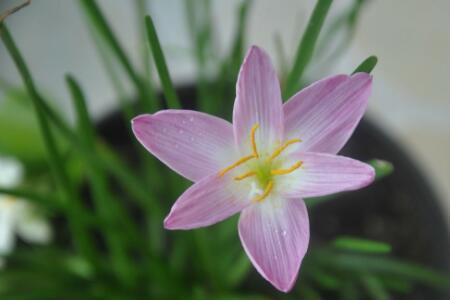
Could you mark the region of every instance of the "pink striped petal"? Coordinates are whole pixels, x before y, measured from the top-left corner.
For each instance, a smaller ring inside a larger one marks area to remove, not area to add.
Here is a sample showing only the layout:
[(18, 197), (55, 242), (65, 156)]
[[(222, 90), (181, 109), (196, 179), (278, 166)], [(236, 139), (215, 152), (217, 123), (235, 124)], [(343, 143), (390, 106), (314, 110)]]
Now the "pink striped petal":
[(239, 233), (242, 243), (247, 254), (255, 267), (261, 275), (278, 289), (284, 292), (288, 292), (294, 284), (303, 258), (307, 250), (309, 241), (309, 220), (307, 210), (303, 200), (299, 199), (295, 199), (271, 198), (246, 208), (242, 213), (239, 222)]
[(368, 164), (346, 157), (322, 153), (304, 153), (298, 152), (290, 156), (291, 163), (301, 160), (303, 162), (302, 167), (289, 174), (280, 176), (279, 179), (280, 189), (285, 197), (300, 197), (302, 198), (322, 196), (335, 193), (354, 190), (362, 188), (373, 182), (375, 175), (374, 169)]
[(239, 212), (251, 203), (248, 197), (248, 184), (235, 181), (229, 174), (221, 177), (216, 174), (213, 174), (196, 183), (182, 194), (173, 206), (169, 214), (164, 221), (164, 225), (166, 229), (189, 229), (207, 226), (217, 223)]
[(256, 133), (256, 140), (261, 149), (266, 149), (283, 139), (283, 120), (281, 95), (279, 82), (275, 71), (267, 54), (260, 48), (253, 46), (248, 52), (246, 57), (241, 67), (236, 88), (236, 100), (234, 105), (233, 118), (233, 123), (235, 138), (237, 143), (241, 148), (242, 152), (246, 153), (251, 149), (249, 136), (252, 128), (258, 122), (259, 128)]
[(184, 110), (164, 110), (152, 115), (141, 115), (133, 119), (132, 124), (132, 128), (136, 137), (145, 148), (172, 169), (188, 179), (192, 181), (197, 181), (219, 170), (228, 165), (236, 159), (236, 153), (232, 128), (231, 124), (224, 120), (210, 115), (194, 111)]
[(372, 82), (372, 78), (369, 74), (363, 73), (358, 73), (352, 76), (342, 75), (338, 75), (321, 80), (304, 89), (292, 97), (283, 107), (285, 119), (285, 132), (287, 139), (298, 138), (304, 140), (301, 146), (302, 151), (330, 153), (334, 154), (338, 153), (350, 137), (365, 112), (371, 90)]

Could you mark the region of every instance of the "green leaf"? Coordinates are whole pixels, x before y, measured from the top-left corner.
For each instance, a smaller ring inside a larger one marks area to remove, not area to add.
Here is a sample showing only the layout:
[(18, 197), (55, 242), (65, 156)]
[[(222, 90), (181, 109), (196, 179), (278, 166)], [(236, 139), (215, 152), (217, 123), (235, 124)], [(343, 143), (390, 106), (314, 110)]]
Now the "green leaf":
[[(117, 208), (117, 202), (111, 201), (114, 197), (109, 189), (108, 184), (107, 177), (102, 168), (89, 164), (88, 167), (88, 174), (91, 184), (93, 200), (99, 216), (104, 224), (102, 232), (105, 236), (106, 243), (112, 258), (112, 262), (119, 277), (127, 284), (132, 284), (134, 273), (134, 269), (130, 260), (126, 253), (127, 251), (126, 247), (127, 243), (125, 236), (121, 234), (116, 228), (120, 228), (119, 222), (124, 221), (131, 225), (127, 215), (121, 208)], [(71, 93), (77, 117), (80, 139), (91, 152), (94, 156), (98, 157), (98, 150), (96, 147), (94, 126), (91, 122), (83, 92), (75, 79), (70, 76), (66, 76), (67, 85)]]
[(360, 72), (371, 73), (372, 71), (375, 67), (378, 61), (377, 57), (375, 56), (371, 56), (366, 59), (354, 70), (352, 74), (354, 74)]
[(302, 38), (298, 47), (293, 67), (290, 73), (289, 73), (284, 91), (283, 98), (287, 99), (296, 92), (297, 89), (302, 76), (309, 62), (311, 61), (318, 38), (320, 32), (332, 2), (332, 0), (318, 0), (314, 9)]
[(145, 84), (135, 69), (122, 46), (112, 30), (108, 22), (97, 3), (95, 0), (80, 0), (81, 5), (93, 25), (98, 32), (100, 34), (128, 75), (130, 79), (134, 84), (139, 93), (139, 99), (144, 110), (148, 112), (153, 112), (157, 110), (158, 106), (154, 92), (150, 84)]
[(0, 153), (4, 155), (15, 156), (26, 164), (41, 165), (45, 162), (46, 158), (45, 145), (40, 137), (38, 124), (36, 118), (31, 109), (32, 108), (29, 102), (29, 98), (25, 91), (21, 89), (10, 89), (5, 91), (4, 97), (0, 102)]
[(319, 268), (318, 266), (314, 266), (314, 268), (311, 272), (311, 276), (322, 288), (331, 290), (335, 290), (339, 288), (341, 284), (339, 278), (328, 272)]
[(378, 180), (385, 177), (389, 175), (394, 171), (394, 167), (393, 164), (387, 161), (378, 159), (373, 159), (368, 162), (375, 170), (376, 175), (375, 179)]
[(373, 253), (382, 254), (391, 252), (391, 245), (377, 241), (370, 240), (350, 237), (340, 237), (335, 239), (333, 243), (334, 247), (342, 250), (357, 251), (355, 252)]
[(374, 300), (387, 300), (391, 299), (387, 291), (382, 284), (376, 277), (369, 275), (362, 275), (361, 280), (371, 298)]
[(392, 258), (369, 255), (345, 253), (341, 252), (337, 253), (332, 251), (318, 250), (316, 252), (320, 261), (329, 267), (332, 267), (342, 271), (367, 272), (374, 274), (387, 275), (410, 280), (422, 283), (432, 287), (438, 288), (450, 291), (450, 276), (431, 269), (427, 267), (409, 262), (407, 262)]
[(45, 102), (38, 92), (35, 86), (30, 73), (13, 39), (5, 25), (0, 22), (0, 35), (20, 74), (24, 82), (33, 104), (34, 109), (38, 122), (41, 134), (46, 146), (47, 156), (51, 172), (59, 188), (65, 204), (69, 207), (66, 211), (73, 237), (79, 250), (89, 261), (94, 262), (95, 252), (93, 245), (85, 225), (78, 217), (82, 212), (82, 208), (65, 169), (61, 154), (50, 127), (49, 121), (45, 113)]
[(163, 89), (166, 100), (169, 108), (175, 109), (177, 108), (181, 108), (181, 105), (175, 90), (171, 79), (169, 73), (165, 59), (152, 19), (150, 16), (145, 16), (145, 22), (146, 28), (149, 45), (151, 50), (158, 73)]

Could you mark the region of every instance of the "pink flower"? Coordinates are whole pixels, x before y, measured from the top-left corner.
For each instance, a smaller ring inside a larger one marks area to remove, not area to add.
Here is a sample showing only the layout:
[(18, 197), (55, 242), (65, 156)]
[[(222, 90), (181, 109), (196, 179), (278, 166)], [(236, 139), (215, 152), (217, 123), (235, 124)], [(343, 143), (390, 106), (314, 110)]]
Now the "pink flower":
[(137, 116), (132, 122), (134, 134), (144, 147), (173, 170), (195, 183), (179, 197), (163, 223), (166, 229), (190, 229), (211, 225), (240, 212), (239, 235), (243, 246), (254, 266), (262, 276), (280, 290), (286, 292), (290, 290), (295, 282), (302, 260), (307, 250), (309, 241), (309, 218), (303, 198), (320, 196), (365, 187), (374, 180), (374, 171), (371, 166), (352, 159), (336, 155), (350, 137), (365, 111), (371, 89), (372, 78), (369, 74), (339, 75), (323, 79), (298, 92), (286, 104), (282, 104), (279, 82), (269, 58), (263, 50), (254, 46), (249, 51), (241, 67), (238, 79), (232, 124), (219, 118), (199, 112), (186, 110), (166, 110), (150, 115)]

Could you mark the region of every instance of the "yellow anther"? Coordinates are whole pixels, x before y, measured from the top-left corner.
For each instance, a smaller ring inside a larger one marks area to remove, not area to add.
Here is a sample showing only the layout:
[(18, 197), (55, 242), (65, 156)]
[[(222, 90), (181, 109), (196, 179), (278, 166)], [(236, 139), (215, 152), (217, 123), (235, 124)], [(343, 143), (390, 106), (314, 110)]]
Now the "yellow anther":
[(253, 153), (253, 154), (257, 159), (259, 156), (257, 149), (255, 134), (257, 129), (259, 128), (259, 124), (257, 122), (251, 129), (251, 135), (250, 133), (251, 142)]
[(253, 201), (257, 202), (261, 202), (263, 200), (269, 195), (273, 188), (273, 181), (269, 181), (266, 186), (264, 191), (263, 194), (260, 195), (256, 197)]
[(234, 180), (242, 180), (249, 177), (256, 175), (256, 172), (252, 171), (248, 172), (242, 175), (234, 177)]
[(302, 141), (299, 139), (293, 139), (286, 141), (284, 144), (277, 148), (267, 160), (269, 162), (276, 158), (278, 156), (289, 146), (295, 143), (299, 143)]
[(219, 172), (219, 176), (222, 176), (229, 171), (242, 164), (246, 162), (251, 159), (255, 158), (255, 156), (253, 155), (248, 155), (250, 156), (246, 156), (240, 159), (231, 165), (225, 168)]
[(298, 161), (292, 166), (286, 169), (277, 169), (271, 170), (271, 174), (274, 175), (283, 175), (288, 174), (292, 172), (301, 167), (303, 163), (302, 161)]

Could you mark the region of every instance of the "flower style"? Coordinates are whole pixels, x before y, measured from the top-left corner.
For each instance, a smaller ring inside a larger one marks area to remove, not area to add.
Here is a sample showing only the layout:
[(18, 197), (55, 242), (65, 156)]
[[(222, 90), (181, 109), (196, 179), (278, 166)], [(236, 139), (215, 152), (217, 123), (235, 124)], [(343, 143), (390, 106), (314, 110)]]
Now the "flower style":
[(249, 51), (243, 63), (238, 77), (232, 124), (219, 118), (199, 112), (184, 110), (164, 110), (151, 115), (141, 115), (132, 120), (132, 126), (135, 135), (145, 148), (172, 169), (195, 183), (179, 197), (163, 223), (166, 229), (190, 229), (211, 225), (240, 212), (239, 234), (243, 247), (258, 272), (278, 289), (285, 292), (289, 291), (295, 282), (303, 258), (307, 250), (309, 241), (309, 218), (303, 198), (319, 196), (362, 188), (374, 180), (374, 171), (371, 166), (352, 159), (336, 155), (350, 137), (365, 112), (371, 88), (372, 77), (362, 72), (351, 76), (339, 75), (323, 79), (298, 92), (286, 104), (282, 104), (280, 88), (276, 73), (266, 53), (254, 45)]
[[(51, 227), (45, 219), (37, 213), (36, 208), (25, 200), (6, 195), (0, 195), (0, 266), (4, 265), (1, 256), (11, 253), (15, 244), (15, 234), (19, 235), (24, 240), (31, 243), (44, 244), (50, 241), (52, 234)], [(23, 180), (23, 169), (21, 164), (15, 159), (4, 157), (0, 157), (0, 186), (4, 188), (12, 188), (17, 186)]]

